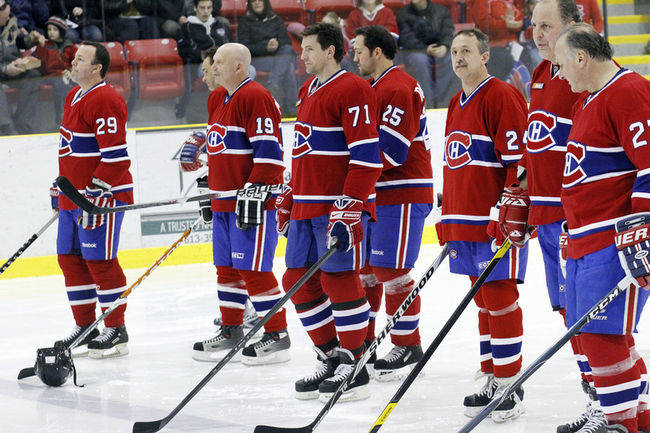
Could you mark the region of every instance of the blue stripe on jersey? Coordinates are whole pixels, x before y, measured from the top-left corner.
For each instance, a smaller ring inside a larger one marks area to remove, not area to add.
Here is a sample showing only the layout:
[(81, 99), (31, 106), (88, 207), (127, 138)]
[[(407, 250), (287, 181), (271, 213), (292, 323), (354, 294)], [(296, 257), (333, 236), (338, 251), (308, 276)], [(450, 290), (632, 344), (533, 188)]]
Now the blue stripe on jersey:
[(521, 351), (522, 344), (521, 342), (510, 344), (503, 344), (503, 345), (496, 343), (492, 339), (491, 344), (491, 349), (493, 358), (498, 359), (502, 359), (507, 358), (518, 355)]
[(378, 190), (399, 189), (400, 188), (433, 188), (433, 182), (411, 183), (407, 183), (408, 179), (403, 183), (399, 183), (398, 179), (389, 185), (376, 185), (375, 189)]
[(221, 301), (230, 302), (234, 302), (242, 305), (246, 305), (245, 304), (248, 298), (248, 294), (227, 292), (218, 290), (218, 299)]
[(271, 159), (276, 160), (282, 162), (283, 158), (282, 151), (277, 140), (258, 140), (253, 143), (254, 145), (253, 158), (258, 158)]
[(407, 158), (410, 143), (406, 143), (396, 136), (392, 134), (382, 126), (382, 127), (379, 131), (379, 144), (382, 151), (393, 161), (399, 165), (403, 164)]
[(633, 186), (633, 192), (639, 192), (650, 193), (650, 173), (639, 176), (638, 174)]
[[(343, 130), (325, 131), (311, 129), (310, 135), (307, 138), (308, 143), (312, 151), (325, 152), (336, 152), (344, 154), (349, 154), (349, 150), (344, 132)], [(297, 146), (301, 144), (302, 136), (300, 140), (296, 139), (295, 145)], [(298, 134), (296, 131), (296, 137)]]
[(485, 355), (490, 354), (492, 353), (491, 344), (489, 340), (487, 341), (481, 341), (479, 346), (480, 355)]
[(224, 144), (227, 149), (236, 150), (248, 150), (253, 149), (247, 137), (245, 132), (239, 131), (228, 130), (224, 139)]
[(76, 301), (92, 299), (97, 296), (96, 290), (94, 289), (80, 290), (68, 291), (67, 294), (69, 301)]
[(624, 171), (635, 170), (636, 168), (630, 161), (623, 150), (616, 152), (601, 152), (586, 150), (586, 156), (580, 164), (580, 166), (588, 177), (581, 181), (583, 183), (591, 177), (606, 174), (613, 174)]
[[(295, 198), (295, 195), (293, 201), (293, 202), (300, 203), (308, 203), (312, 204), (323, 203), (332, 203), (342, 196), (336, 196), (336, 198), (326, 199), (317, 198), (319, 199), (302, 198)], [(376, 201), (376, 196), (372, 196), (367, 199), (364, 203), (371, 203)]]
[(532, 200), (531, 198), (531, 205), (542, 206), (553, 206), (560, 207), (562, 206), (561, 202), (546, 200)]
[(69, 144), (73, 153), (99, 153), (100, 151), (98, 143), (95, 137), (84, 137), (74, 136)]
[(110, 159), (128, 157), (128, 153), (126, 148), (122, 149), (113, 150), (105, 152), (100, 149), (101, 153), (102, 159)]
[(102, 294), (102, 290), (98, 291), (97, 290), (97, 295), (99, 303), (102, 304), (110, 304), (114, 302), (117, 298), (119, 298), (122, 292), (110, 294)]
[(373, 139), (373, 141), (354, 146), (350, 151), (350, 160), (365, 162), (373, 164), (382, 164), (380, 159), (379, 148), (377, 141)]
[(441, 224), (453, 224), (476, 225), (478, 226), (483, 225), (488, 225), (489, 221), (489, 217), (484, 220), (474, 220), (454, 218), (445, 218), (443, 215), (441, 222)]
[[(494, 144), (492, 141), (474, 137), (472, 137), (469, 148), (466, 147), (464, 143), (455, 140), (450, 142), (449, 141), (452, 136), (453, 132), (451, 133), (447, 140), (443, 160), (448, 163), (448, 157), (452, 157), (453, 159), (457, 159), (468, 153), (471, 161), (478, 161), (501, 164), (494, 151)], [(452, 167), (448, 164), (447, 164), (450, 168)]]
[(602, 394), (597, 389), (599, 400), (601, 405), (604, 409), (608, 407), (615, 406), (620, 404), (637, 400), (639, 395), (639, 387), (633, 387), (631, 388), (615, 392)]
[(569, 238), (572, 239), (577, 239), (596, 233), (615, 229), (615, 225), (613, 222), (612, 224), (608, 224), (601, 227), (599, 227), (576, 234), (577, 233), (569, 233)]
[(327, 306), (322, 310), (314, 314), (310, 314), (310, 309), (302, 313), (300, 319), (303, 326), (307, 327), (318, 323), (323, 321), (332, 316), (331, 306)]

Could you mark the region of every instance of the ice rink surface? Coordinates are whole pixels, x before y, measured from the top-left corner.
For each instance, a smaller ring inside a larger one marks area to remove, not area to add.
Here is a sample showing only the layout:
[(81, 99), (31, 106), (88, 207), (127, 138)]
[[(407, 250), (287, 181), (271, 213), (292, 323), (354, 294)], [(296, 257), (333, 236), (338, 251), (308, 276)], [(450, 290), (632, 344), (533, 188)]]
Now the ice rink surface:
[[(20, 368), (34, 366), (36, 348), (49, 346), (69, 333), (73, 324), (61, 276), (0, 280), (0, 433), (38, 432), (43, 433), (111, 433), (130, 432), (134, 421), (149, 421), (165, 417), (211, 369), (213, 364), (195, 362), (191, 357), (192, 342), (212, 337), (217, 329), (211, 324), (217, 312), (216, 279), (211, 264), (160, 267), (131, 295), (126, 315), (130, 354), (122, 358), (103, 360), (78, 358), (75, 363), (82, 388), (75, 387), (70, 380), (61, 388), (48, 388), (35, 378), (16, 381)], [(288, 305), (289, 331), (292, 339), (291, 362), (268, 366), (248, 367), (238, 363), (228, 364), (162, 431), (174, 432), (251, 433), (256, 424), (296, 427), (310, 423), (323, 405), (317, 401), (298, 401), (293, 396), (294, 380), (313, 371), (315, 355), (292, 307)], [(483, 383), (474, 381), (473, 376), (478, 367), (477, 309), (472, 302), (425, 368), (425, 375), (417, 379), (397, 406), (380, 431), (389, 433), (455, 432), (470, 419), (463, 416), (462, 397), (478, 390)], [(515, 421), (498, 425), (488, 418), (474, 431), (490, 433), (554, 432), (557, 425), (573, 418), (584, 410), (586, 399), (580, 388), (576, 364), (568, 344), (524, 384), (526, 413)], [(524, 315), (524, 367), (528, 365), (565, 332), (560, 316), (550, 310), (539, 247), (535, 239), (531, 245), (526, 283), (520, 286), (520, 302)], [(470, 287), (467, 277), (450, 274), (446, 260), (422, 292), (421, 333), (424, 351)], [(371, 381), (371, 398), (364, 401), (337, 404), (316, 431), (343, 433), (367, 432), (397, 389), (399, 382), (381, 383)], [(441, 249), (437, 245), (424, 245), (412, 277), (417, 281)], [(637, 347), (646, 360), (650, 360), (650, 332), (646, 319), (640, 326)], [(283, 271), (284, 258), (277, 258), (275, 272), (279, 280)], [(129, 285), (144, 271), (131, 269), (127, 274)], [(390, 349), (390, 342), (386, 341), (379, 347), (380, 357)], [(376, 330), (385, 325), (384, 313), (379, 313)]]

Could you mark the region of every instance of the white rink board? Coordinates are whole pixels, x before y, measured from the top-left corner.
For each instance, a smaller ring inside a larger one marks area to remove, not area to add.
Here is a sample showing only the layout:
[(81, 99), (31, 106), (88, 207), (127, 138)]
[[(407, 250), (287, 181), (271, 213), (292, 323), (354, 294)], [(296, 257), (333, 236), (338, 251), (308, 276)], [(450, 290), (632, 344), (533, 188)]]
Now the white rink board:
[[(9, 137), (0, 139), (0, 166), (3, 176), (3, 182), (0, 191), (0, 224), (3, 240), (0, 244), (0, 258), (8, 258), (35, 232), (50, 218), (50, 200), (47, 191), (58, 173), (57, 158), (58, 136), (53, 134), (33, 137)], [(136, 202), (156, 201), (182, 196), (196, 177), (207, 172), (205, 168), (191, 174), (181, 174), (176, 158), (181, 144), (193, 129), (170, 130), (172, 131), (141, 132), (129, 131), (127, 135), (128, 148), (132, 161), (131, 172), (134, 178)], [(121, 233), (120, 250), (169, 245), (170, 236), (141, 236), (141, 216), (184, 212), (191, 216), (199, 208), (194, 202), (186, 204), (127, 212)], [(429, 110), (427, 114), (436, 191), (440, 191), (442, 183), (442, 148), (446, 110)], [(56, 226), (55, 224), (24, 253), (23, 257), (55, 254)], [(283, 141), (286, 147), (291, 145), (293, 137), (293, 123), (282, 123)], [(290, 163), (290, 155), (285, 151), (285, 162)]]

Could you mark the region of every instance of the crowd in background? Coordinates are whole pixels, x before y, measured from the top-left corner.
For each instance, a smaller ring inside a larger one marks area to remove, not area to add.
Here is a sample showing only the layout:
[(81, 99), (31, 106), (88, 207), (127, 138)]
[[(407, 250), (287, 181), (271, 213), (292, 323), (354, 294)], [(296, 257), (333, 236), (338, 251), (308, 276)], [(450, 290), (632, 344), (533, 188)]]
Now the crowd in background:
[[(69, 72), (77, 45), (81, 40), (126, 42), (131, 40), (167, 38), (175, 40), (184, 65), (185, 91), (173, 104), (176, 119), (183, 119), (201, 74), (200, 63), (207, 50), (233, 40), (248, 46), (253, 58), (250, 74), (267, 87), (281, 106), (284, 117), (295, 115), (298, 88), (307, 77), (299, 57), (301, 30), (312, 21), (325, 21), (341, 25), (349, 53), (341, 62), (344, 69), (358, 74), (352, 55), (355, 28), (372, 24), (385, 26), (397, 40), (400, 50), (396, 62), (418, 80), (425, 94), (428, 108), (445, 107), (461, 86), (452, 72), (449, 48), (455, 30), (477, 26), (490, 36), (490, 73), (513, 84), (528, 98), (531, 73), (541, 60), (533, 42), (530, 18), (536, 0), (406, 0), (404, 6), (384, 5), (381, 0), (350, 0), (351, 8), (306, 14), (301, 17), (283, 17), (274, 11), (274, 0), (247, 0), (244, 16), (228, 16), (222, 14), (222, 0), (0, 0), (0, 87), (0, 135), (33, 132), (33, 110), (42, 83), (51, 85), (55, 123), (60, 121), (64, 98), (70, 88)], [(603, 20), (596, 0), (576, 0), (585, 21), (591, 23), (599, 32), (603, 32)], [(18, 94), (9, 104), (6, 94), (12, 90)]]

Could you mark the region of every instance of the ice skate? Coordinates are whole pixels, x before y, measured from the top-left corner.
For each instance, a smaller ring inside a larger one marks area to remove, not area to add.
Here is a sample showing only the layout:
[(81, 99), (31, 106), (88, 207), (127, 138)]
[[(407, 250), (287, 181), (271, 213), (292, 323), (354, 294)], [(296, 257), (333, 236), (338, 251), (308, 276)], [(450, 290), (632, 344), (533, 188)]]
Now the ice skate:
[[(210, 339), (194, 343), (192, 358), (198, 361), (213, 362), (219, 362), (244, 336), (243, 328), (240, 324), (239, 326), (221, 326), (219, 333), (214, 337)], [(241, 359), (241, 350), (232, 359), (235, 363)]]
[(241, 360), (244, 365), (260, 365), (286, 362), (290, 360), (290, 354), (289, 349), (291, 345), (290, 338), (285, 328), (281, 331), (265, 333), (259, 341), (248, 346), (243, 349)]
[(99, 359), (124, 356), (128, 354), (129, 350), (127, 346), (129, 339), (125, 326), (121, 326), (117, 327), (105, 327), (101, 334), (100, 334), (88, 343), (88, 355), (90, 358)]

